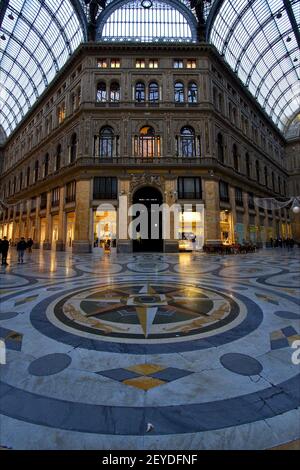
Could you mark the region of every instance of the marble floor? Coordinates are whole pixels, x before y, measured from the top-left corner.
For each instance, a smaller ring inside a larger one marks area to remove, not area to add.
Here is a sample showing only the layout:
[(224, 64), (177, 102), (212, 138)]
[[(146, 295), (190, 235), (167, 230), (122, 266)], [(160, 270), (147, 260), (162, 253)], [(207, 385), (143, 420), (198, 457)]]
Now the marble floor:
[(292, 359), (294, 342), (300, 339), (300, 248), (289, 252), (279, 248), (246, 255), (165, 254), (109, 255), (56, 253), (36, 250), (26, 255), (24, 264), (17, 264), (15, 249), (10, 249), (9, 266), (0, 268), (1, 292), (0, 335), (6, 346), (6, 363), (0, 365), (0, 446), (16, 449), (263, 449), (275, 447), (300, 438), (300, 382), (299, 367)]

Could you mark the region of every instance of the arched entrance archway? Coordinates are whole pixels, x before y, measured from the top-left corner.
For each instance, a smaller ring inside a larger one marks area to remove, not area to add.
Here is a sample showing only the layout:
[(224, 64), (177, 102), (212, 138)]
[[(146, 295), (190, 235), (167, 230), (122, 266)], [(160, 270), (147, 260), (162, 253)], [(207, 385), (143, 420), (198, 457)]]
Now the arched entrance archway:
[[(156, 238), (151, 237), (151, 212), (153, 215), (153, 209), (152, 205), (161, 205), (163, 201), (161, 192), (154, 187), (146, 186), (136, 190), (133, 196), (133, 204), (141, 204), (145, 206), (145, 210), (147, 213), (148, 226), (145, 234), (149, 237), (144, 239), (141, 228), (138, 224), (137, 228), (137, 232), (141, 233), (141, 236), (137, 239), (133, 241), (133, 251), (138, 252), (142, 252), (146, 251), (151, 252), (163, 252), (162, 225), (162, 215), (160, 211), (159, 216), (159, 224), (157, 233), (158, 237)], [(137, 217), (141, 216), (140, 215), (139, 211), (136, 216)]]

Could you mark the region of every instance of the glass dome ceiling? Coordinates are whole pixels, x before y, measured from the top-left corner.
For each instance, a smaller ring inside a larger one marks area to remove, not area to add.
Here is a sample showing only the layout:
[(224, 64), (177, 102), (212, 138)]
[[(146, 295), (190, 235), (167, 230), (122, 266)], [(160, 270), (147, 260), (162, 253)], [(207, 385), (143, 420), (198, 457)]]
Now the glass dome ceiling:
[[(207, 40), (214, 45), (279, 128), (283, 131), (300, 109), (300, 52), (300, 0), (206, 0), (204, 4), (204, 16), (207, 20)], [(12, 132), (80, 43), (88, 40), (88, 0), (0, 0), (0, 126), (7, 136)], [(170, 11), (170, 21), (165, 21), (166, 27), (165, 35), (160, 29), (160, 39), (175, 41), (178, 35), (178, 42), (194, 42), (195, 23), (196, 19), (195, 10), (190, 8), (190, 0), (155, 0), (146, 2), (152, 5), (142, 13), (143, 21), (139, 22), (139, 35), (134, 28), (132, 18), (141, 18), (141, 0), (102, 0), (101, 4), (106, 6), (103, 10), (100, 6), (96, 16), (97, 40), (117, 40), (121, 41), (144, 40), (156, 40), (157, 23), (151, 8), (164, 8), (165, 13)], [(120, 36), (114, 36), (113, 29), (120, 31), (115, 25), (130, 21), (130, 27), (122, 26)], [(178, 22), (184, 23), (184, 28), (178, 26)], [(131, 38), (127, 31), (135, 32)], [(147, 11), (149, 18), (147, 23)], [(159, 6), (164, 4), (168, 7)]]
[(208, 23), (208, 36), (209, 42), (213, 43), (226, 61), (237, 74), (276, 125), (282, 130), (300, 108), (300, 31), (300, 0), (227, 0), (221, 1), (215, 0)]
[(1, 114), (0, 123), (8, 136), (41, 94), (83, 39), (83, 32), (78, 18), (69, 0), (2, 0), (0, 10), (1, 29), (0, 34), (0, 106)]

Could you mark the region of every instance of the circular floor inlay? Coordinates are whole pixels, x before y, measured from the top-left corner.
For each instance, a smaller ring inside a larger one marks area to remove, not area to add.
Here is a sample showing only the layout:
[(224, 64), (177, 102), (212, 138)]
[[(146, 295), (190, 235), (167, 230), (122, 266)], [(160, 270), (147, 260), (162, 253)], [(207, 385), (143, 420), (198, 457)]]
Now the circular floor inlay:
[(20, 313), (16, 312), (4, 312), (2, 313), (1, 311), (0, 316), (0, 320), (7, 320), (15, 317)]
[(237, 374), (248, 376), (256, 375), (260, 374), (263, 368), (260, 362), (250, 356), (238, 353), (228, 353), (223, 355), (220, 359), (220, 361), (224, 368), (228, 369), (228, 370)]
[(159, 272), (164, 271), (168, 269), (169, 265), (168, 263), (163, 263), (155, 260), (151, 261), (146, 261), (142, 260), (137, 262), (129, 263), (127, 265), (128, 269), (135, 272), (150, 273), (156, 272), (157, 271)]
[(59, 353), (54, 353), (42, 357), (33, 361), (29, 366), (28, 370), (31, 375), (40, 376), (47, 376), (56, 374), (67, 368), (71, 362), (71, 358), (67, 354)]
[(222, 293), (205, 287), (187, 286), (170, 281), (166, 282), (135, 281), (102, 286), (92, 287), (62, 298), (55, 306), (53, 315), (53, 309), (48, 309), (47, 314), (49, 319), (53, 318), (56, 325), (58, 320), (63, 330), (71, 327), (75, 332), (88, 333), (99, 336), (106, 341), (115, 341), (122, 340), (123, 342), (140, 343), (150, 342), (155, 343), (163, 341), (170, 342), (186, 341), (188, 337), (193, 339), (202, 335), (209, 336), (232, 327), (232, 323), (239, 323), (243, 320), (245, 313), (233, 298)]
[(300, 315), (294, 312), (284, 311), (277, 311), (273, 313), (281, 318), (288, 319), (300, 319)]

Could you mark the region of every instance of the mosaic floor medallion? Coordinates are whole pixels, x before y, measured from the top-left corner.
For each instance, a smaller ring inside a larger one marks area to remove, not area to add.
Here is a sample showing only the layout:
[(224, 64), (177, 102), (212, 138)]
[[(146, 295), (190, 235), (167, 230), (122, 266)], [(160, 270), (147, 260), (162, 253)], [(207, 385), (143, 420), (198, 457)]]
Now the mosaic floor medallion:
[(68, 331), (73, 330), (76, 334), (89, 333), (108, 341), (114, 340), (138, 343), (170, 341), (183, 341), (190, 337), (194, 338), (207, 337), (219, 331), (223, 332), (242, 322), (246, 314), (246, 309), (242, 303), (238, 302), (226, 294), (207, 288), (188, 286), (170, 282), (153, 282), (135, 281), (93, 288), (77, 292), (62, 298), (55, 304), (54, 309), (50, 306), (47, 311), (48, 319), (63, 328), (68, 327)]
[[(282, 250), (262, 250), (251, 255), (213, 256), (203, 254), (132, 254), (97, 257), (93, 254), (75, 255), (35, 250), (25, 266), (18, 266), (16, 250), (10, 253), (9, 266), (0, 270), (4, 283), (1, 292), (0, 336), (6, 345), (6, 362), (0, 365), (0, 445), (16, 449), (198, 449), (266, 449), (300, 438), (300, 382), (299, 365), (294, 360), (300, 333), (298, 270), (300, 249), (292, 253)], [(148, 422), (153, 426), (149, 433)]]

